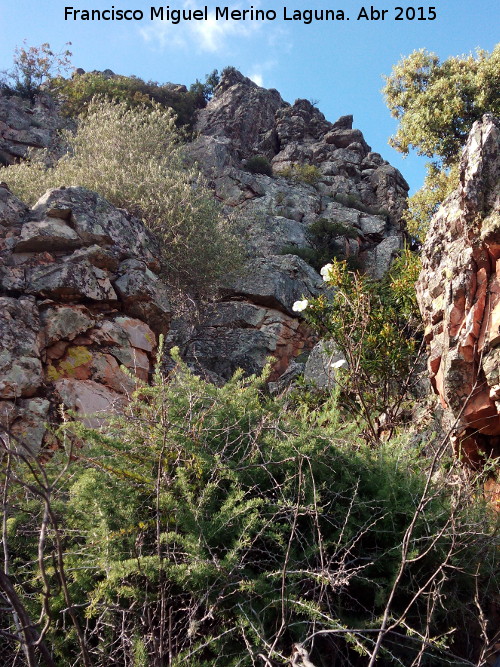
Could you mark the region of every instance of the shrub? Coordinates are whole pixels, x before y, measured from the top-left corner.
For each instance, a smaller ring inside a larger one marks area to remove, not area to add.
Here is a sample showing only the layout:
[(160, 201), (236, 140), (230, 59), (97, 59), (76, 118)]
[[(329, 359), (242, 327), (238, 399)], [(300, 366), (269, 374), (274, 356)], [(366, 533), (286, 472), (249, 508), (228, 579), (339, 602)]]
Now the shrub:
[(250, 173), (266, 175), (272, 177), (273, 173), (272, 165), (266, 157), (258, 155), (250, 158), (246, 161), (245, 166), (246, 170), (250, 172)]
[(65, 132), (64, 137), (69, 151), (52, 167), (46, 168), (43, 154), (33, 154), (30, 162), (6, 167), (3, 176), (17, 196), (32, 205), (49, 187), (80, 185), (96, 191), (117, 206), (125, 208), (142, 219), (149, 228), (158, 235), (162, 243), (164, 271), (170, 280), (199, 291), (212, 285), (218, 276), (236, 267), (240, 261), (240, 244), (229, 221), (225, 218), (198, 170), (185, 165), (182, 147), (172, 112), (157, 105), (151, 109), (141, 106), (129, 109), (125, 102), (117, 103), (95, 99), (90, 105), (86, 116), (80, 119), (76, 133)]
[(384, 430), (389, 433), (393, 431), (401, 414), (405, 398), (416, 379), (416, 360), (422, 337), (422, 326), (417, 304), (414, 286), (420, 267), (419, 258), (406, 249), (393, 265), (390, 272), (379, 282), (350, 270), (346, 263), (334, 260), (323, 267), (321, 273), (328, 286), (332, 288), (327, 294), (310, 301), (304, 316), (324, 339), (332, 341), (336, 349), (340, 350), (347, 361), (349, 370), (345, 372), (343, 384), (346, 390), (343, 396), (345, 402), (352, 414), (359, 415), (366, 425), (368, 438), (375, 443), (379, 441), (378, 419), (384, 414)]
[[(360, 232), (352, 226), (325, 218), (318, 218), (307, 228), (306, 237), (311, 247), (298, 248), (297, 246), (286, 245), (282, 250), (282, 254), (293, 254), (302, 258), (314, 268), (319, 271), (321, 267), (334, 258), (341, 260), (346, 259), (345, 254), (345, 249), (339, 245), (339, 239), (353, 239), (358, 238)], [(347, 261), (351, 260), (350, 256)]]
[(295, 163), (290, 167), (286, 167), (279, 172), (279, 175), (285, 178), (301, 183), (305, 183), (314, 186), (321, 180), (321, 171), (315, 165), (301, 164)]
[(48, 43), (37, 46), (26, 47), (26, 39), (21, 47), (16, 47), (14, 53), (14, 61), (13, 68), (2, 73), (2, 78), (0, 82), (0, 89), (7, 94), (15, 94), (28, 99), (33, 102), (36, 96), (40, 91), (43, 84), (56, 74), (70, 69), (70, 62), (71, 52), (67, 49), (57, 53), (53, 52)]
[(193, 85), (189, 91), (170, 84), (161, 84), (151, 81), (147, 82), (138, 77), (117, 75), (109, 76), (100, 72), (90, 72), (76, 75), (69, 79), (59, 77), (52, 80), (50, 85), (51, 91), (62, 99), (62, 113), (70, 118), (86, 113), (92, 99), (97, 96), (111, 100), (125, 103), (130, 107), (144, 106), (153, 107), (155, 102), (163, 107), (172, 109), (176, 116), (176, 122), (177, 126), (191, 129), (194, 124), (196, 111), (206, 105), (206, 96), (204, 85), (197, 86)]
[[(222, 388), (207, 384), (179, 363), (167, 381), (157, 373), (154, 387), (139, 388), (125, 416), (114, 419), (97, 431), (68, 423), (61, 432), (61, 446), (41, 475), (35, 461), (12, 455), (2, 474), (9, 566), (19, 597), (33, 619), (46, 623), (45, 636), (57, 665), (82, 664), (106, 667), (142, 659), (146, 664), (250, 666), (266, 659), (269, 664), (288, 665), (296, 642), (306, 648), (314, 664), (333, 664), (340, 657), (343, 665), (367, 665), (386, 609), (392, 622), (380, 655), (382, 665), (410, 665), (420, 652), (433, 665), (450, 664), (444, 637), (456, 627), (471, 635), (476, 582), (484, 596), (495, 586), (489, 567), (495, 568), (495, 547), (488, 544), (486, 515), (467, 515), (465, 497), (426, 476), (419, 452), (396, 440), (375, 449), (362, 445), (355, 425), (341, 421), (334, 396), (320, 410), (296, 412), (280, 399), (272, 400), (263, 393), (263, 378), (234, 378)], [(446, 601), (447, 612), (433, 601)]]

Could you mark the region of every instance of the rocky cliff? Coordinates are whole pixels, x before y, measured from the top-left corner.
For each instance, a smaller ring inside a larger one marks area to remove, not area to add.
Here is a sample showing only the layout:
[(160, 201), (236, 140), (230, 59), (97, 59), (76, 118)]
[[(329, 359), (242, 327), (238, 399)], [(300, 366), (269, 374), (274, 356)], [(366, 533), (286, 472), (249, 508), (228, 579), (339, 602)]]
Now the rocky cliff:
[[(134, 379), (119, 369), (121, 364), (144, 381), (149, 378), (159, 332), (167, 335), (167, 344), (179, 344), (184, 357), (191, 366), (214, 382), (224, 382), (238, 367), (251, 374), (260, 372), (270, 355), (275, 358), (271, 381), (296, 368), (292, 362), (302, 351), (311, 349), (315, 341), (292, 305), (295, 300), (317, 294), (323, 283), (315, 269), (290, 251), (310, 245), (309, 227), (320, 219), (339, 224), (334, 253), (355, 260), (374, 276), (383, 276), (403, 241), (400, 218), (408, 188), (400, 173), (370, 149), (359, 130), (353, 129), (350, 115), (330, 124), (313, 104), (301, 99), (291, 106), (274, 90), (265, 90), (231, 68), (225, 72), (212, 100), (199, 115), (195, 138), (187, 147), (188, 158), (198, 163), (228, 215), (237, 216), (248, 251), (246, 264), (237, 274), (225, 276), (218, 287), (218, 297), (204, 309), (197, 325), (173, 312), (172, 323), (167, 286), (159, 279), (156, 241), (138, 220), (80, 187), (50, 191), (30, 210), (5, 187), (0, 188), (0, 416), (3, 424), (38, 448), (46, 436), (43, 424), (51, 418), (60, 403), (87, 416), (120, 404), (134, 386)], [(55, 107), (42, 99), (33, 106), (17, 98), (0, 98), (0, 148), (4, 164), (25, 157), (27, 148), (53, 147), (56, 129), (64, 124)], [(258, 155), (273, 166), (268, 175), (249, 171), (249, 160)]]
[(16, 436), (36, 449), (42, 445), (47, 436), (44, 424), (56, 416), (57, 406), (61, 404), (83, 415), (96, 415), (88, 419), (94, 425), (99, 412), (107, 412), (123, 404), (126, 397), (135, 387), (135, 376), (147, 382), (154, 357), (157, 334), (168, 332), (170, 309), (166, 288), (156, 275), (158, 251), (156, 241), (138, 220), (113, 207), (99, 196), (82, 188), (51, 190), (31, 209), (27, 208), (4, 187), (0, 187), (0, 423)]
[(58, 106), (50, 95), (44, 94), (40, 95), (33, 104), (29, 101), (16, 96), (7, 96), (0, 94), (0, 164), (8, 165), (26, 157), (29, 148), (39, 149), (48, 148), (54, 145), (57, 132), (68, 125), (68, 121), (58, 113)]
[[(248, 372), (259, 372), (270, 354), (277, 359), (271, 380), (277, 378), (303, 349), (309, 349), (314, 341), (291, 308), (296, 299), (316, 294), (322, 283), (320, 276), (299, 257), (283, 253), (310, 246), (309, 230), (315, 222), (337, 223), (339, 232), (335, 242), (335, 255), (356, 261), (376, 278), (384, 275), (404, 240), (400, 220), (409, 187), (398, 171), (370, 149), (359, 130), (352, 128), (353, 116), (344, 116), (334, 123), (328, 122), (320, 111), (307, 100), (298, 100), (292, 105), (285, 103), (277, 91), (263, 89), (230, 67), (225, 71), (212, 99), (204, 110), (200, 111), (196, 127), (197, 137), (189, 147), (189, 154), (201, 167), (228, 215), (237, 216), (248, 247), (248, 260), (242, 274), (228, 277), (222, 282), (217, 303), (211, 306), (203, 322), (183, 342), (184, 355), (195, 367), (204, 369), (216, 380), (225, 380), (240, 366)], [(267, 159), (273, 174), (251, 173), (249, 166), (256, 156)]]
[(469, 463), (477, 467), (486, 456), (500, 456), (500, 210), (500, 121), (488, 115), (474, 124), (462, 157), (459, 187), (447, 199), (433, 218), (428, 236), (422, 251), (422, 269), (417, 288), (419, 301), (426, 327), (426, 339), (430, 348), (429, 367), (433, 388), (439, 395), (445, 414), (445, 427), (453, 432), (456, 451)]

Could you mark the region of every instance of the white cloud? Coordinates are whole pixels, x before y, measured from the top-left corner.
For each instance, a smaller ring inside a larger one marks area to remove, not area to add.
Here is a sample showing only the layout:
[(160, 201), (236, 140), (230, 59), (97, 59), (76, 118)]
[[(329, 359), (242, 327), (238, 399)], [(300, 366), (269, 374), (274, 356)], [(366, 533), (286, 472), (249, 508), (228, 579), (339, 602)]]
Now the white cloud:
[[(196, 21), (182, 21), (175, 25), (166, 20), (161, 21), (156, 19), (147, 28), (141, 28), (139, 32), (144, 40), (149, 43), (156, 43), (162, 48), (172, 47), (190, 49), (194, 48), (199, 51), (213, 53), (225, 50), (230, 38), (248, 38), (258, 32), (262, 24), (253, 21), (249, 22), (228, 20), (215, 20), (215, 9), (209, 6), (208, 15), (208, 20)], [(182, 9), (200, 9), (201, 7), (191, 0), (185, 0), (182, 5)], [(240, 5), (233, 5), (228, 9), (241, 9)]]

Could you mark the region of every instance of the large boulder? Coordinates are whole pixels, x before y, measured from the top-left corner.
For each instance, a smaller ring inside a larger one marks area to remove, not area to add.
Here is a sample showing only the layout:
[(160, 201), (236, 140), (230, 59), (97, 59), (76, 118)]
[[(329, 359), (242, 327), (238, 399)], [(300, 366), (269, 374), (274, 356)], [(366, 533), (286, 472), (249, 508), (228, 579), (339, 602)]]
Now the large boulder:
[(104, 413), (119, 409), (140, 380), (147, 383), (155, 357), (158, 335), (169, 331), (170, 311), (167, 289), (158, 275), (159, 248), (156, 239), (139, 220), (114, 207), (98, 195), (83, 188), (75, 187), (50, 190), (29, 210), (5, 188), (0, 188), (0, 424), (12, 434), (14, 442), (24, 439), (35, 450), (42, 445), (46, 436), (46, 423), (57, 416), (60, 403), (82, 415), (88, 425), (98, 425)]
[(500, 456), (500, 120), (486, 115), (473, 125), (462, 157), (459, 186), (447, 199), (433, 218), (428, 236), (422, 251), (422, 270), (417, 287), (418, 299), (426, 327), (426, 339), (429, 346), (429, 369), (433, 388), (439, 396), (444, 409), (445, 426), (452, 431), (457, 451), (471, 464), (479, 465), (486, 455)]

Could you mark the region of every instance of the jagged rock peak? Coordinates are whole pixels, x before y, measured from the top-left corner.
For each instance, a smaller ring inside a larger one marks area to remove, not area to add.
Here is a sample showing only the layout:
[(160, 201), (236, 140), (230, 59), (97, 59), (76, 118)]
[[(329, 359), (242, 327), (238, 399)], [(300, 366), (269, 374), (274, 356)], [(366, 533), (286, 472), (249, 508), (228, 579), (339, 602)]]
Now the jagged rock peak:
[(199, 112), (196, 129), (201, 135), (226, 137), (231, 140), (233, 151), (240, 160), (253, 155), (262, 154), (272, 159), (291, 142), (321, 142), (327, 134), (331, 132), (328, 142), (339, 147), (346, 147), (356, 142), (362, 146), (365, 157), (371, 150), (364, 140), (362, 132), (352, 129), (353, 117), (349, 115), (340, 117), (335, 123), (330, 123), (313, 103), (305, 99), (297, 99), (292, 106), (283, 100), (278, 91), (261, 87), (234, 68), (230, 67), (223, 71), (221, 79), (214, 92), (214, 96), (205, 109)]
[(446, 200), (434, 217), (422, 253), (422, 270), (417, 287), (418, 299), (426, 326), (426, 338), (430, 348), (429, 365), (432, 384), (445, 410), (445, 426), (452, 429), (456, 439), (456, 447), (464, 458), (474, 465), (479, 465), (484, 454), (500, 455), (500, 121), (488, 114), (473, 125), (461, 159), (459, 186)]

